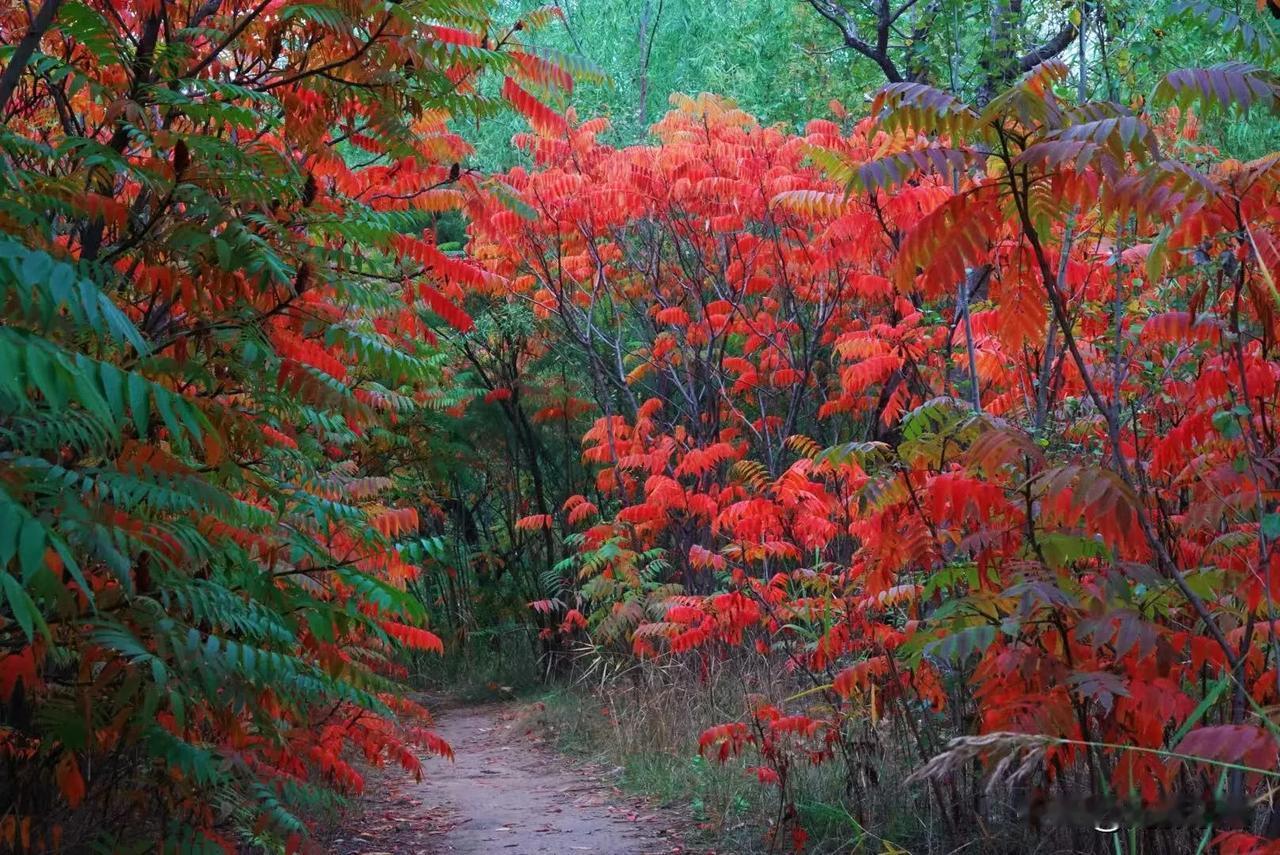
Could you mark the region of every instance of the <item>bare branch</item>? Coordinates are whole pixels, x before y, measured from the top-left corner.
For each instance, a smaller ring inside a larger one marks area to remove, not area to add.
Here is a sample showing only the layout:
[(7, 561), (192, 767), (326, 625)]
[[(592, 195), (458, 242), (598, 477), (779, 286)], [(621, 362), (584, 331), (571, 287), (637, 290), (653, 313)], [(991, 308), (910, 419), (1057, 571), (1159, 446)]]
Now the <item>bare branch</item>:
[(907, 0), (901, 7), (890, 16), (890, 24), (896, 23), (899, 18), (913, 7), (919, 0)]
[(1058, 32), (1045, 43), (1036, 47), (1024, 55), (1019, 61), (1019, 68), (1021, 72), (1026, 72), (1043, 62), (1056, 56), (1064, 51), (1075, 39), (1078, 33), (1076, 26), (1070, 22), (1066, 22)]
[(889, 29), (894, 20), (904, 9), (895, 14), (890, 12), (887, 0), (880, 0), (875, 7), (877, 19), (877, 44), (873, 46), (860, 35), (857, 23), (847, 9), (836, 0), (807, 0), (811, 6), (838, 29), (845, 45), (876, 63), (890, 83), (901, 82), (903, 77), (888, 53), (888, 39)]

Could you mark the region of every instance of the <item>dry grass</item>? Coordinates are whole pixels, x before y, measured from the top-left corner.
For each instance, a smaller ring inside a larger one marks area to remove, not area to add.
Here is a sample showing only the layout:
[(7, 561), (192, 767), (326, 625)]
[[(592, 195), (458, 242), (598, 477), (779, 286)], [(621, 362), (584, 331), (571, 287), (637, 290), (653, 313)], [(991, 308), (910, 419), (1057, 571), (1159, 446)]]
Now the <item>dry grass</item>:
[[(1027, 853), (1033, 855), (1118, 852), (1163, 855), (1194, 851), (1200, 828), (1158, 829), (1139, 818), (1117, 835), (1101, 831), (1099, 818), (1115, 813), (1117, 806), (1088, 801), (1088, 780), (1083, 768), (1060, 770), (1051, 793), (1043, 789), (1043, 738), (1018, 734), (963, 736), (972, 724), (962, 719), (964, 704), (954, 699), (943, 714), (903, 700), (893, 716), (849, 715), (841, 735), (842, 752), (818, 767), (799, 761), (793, 765), (787, 795), (810, 839), (805, 852), (946, 855), (953, 853)], [(525, 708), (529, 722), (562, 750), (614, 767), (618, 784), (695, 817), (702, 839), (692, 841), (720, 851), (751, 855), (769, 852), (770, 832), (780, 816), (779, 789), (759, 783), (749, 767), (761, 761), (751, 752), (722, 764), (698, 754), (698, 736), (711, 725), (749, 720), (748, 711), (763, 699), (791, 713), (825, 716), (822, 699), (788, 669), (785, 660), (740, 649), (646, 661), (585, 646), (556, 663), (554, 688), (531, 697)], [(475, 659), (455, 662), (451, 670), (482, 691), (492, 691), (491, 675), (519, 671), (514, 660), (490, 661), (478, 653)], [(772, 851), (789, 851), (791, 842), (784, 837)]]
[[(713, 659), (648, 662), (610, 659), (596, 651), (580, 651), (573, 667), (575, 678), (526, 707), (531, 722), (552, 737), (563, 751), (586, 755), (617, 768), (621, 785), (693, 813), (706, 840), (725, 852), (768, 853), (770, 832), (780, 809), (777, 788), (761, 785), (748, 767), (760, 761), (750, 754), (720, 764), (698, 754), (698, 736), (711, 725), (745, 719), (753, 697), (767, 697), (777, 703), (802, 691), (771, 658), (745, 655)], [(886, 730), (876, 740), (861, 740), (874, 755), (856, 774), (863, 784), (863, 802), (859, 809), (846, 791), (846, 764), (839, 758), (820, 766), (799, 765), (792, 776), (790, 796), (810, 837), (808, 851), (818, 853), (929, 851), (937, 819), (929, 816), (929, 799), (912, 799), (901, 782), (912, 769), (881, 748), (893, 735)], [(855, 819), (858, 812), (882, 819), (866, 826)], [(899, 840), (925, 844), (919, 848), (893, 842)], [(774, 851), (789, 849), (789, 841), (781, 841)]]

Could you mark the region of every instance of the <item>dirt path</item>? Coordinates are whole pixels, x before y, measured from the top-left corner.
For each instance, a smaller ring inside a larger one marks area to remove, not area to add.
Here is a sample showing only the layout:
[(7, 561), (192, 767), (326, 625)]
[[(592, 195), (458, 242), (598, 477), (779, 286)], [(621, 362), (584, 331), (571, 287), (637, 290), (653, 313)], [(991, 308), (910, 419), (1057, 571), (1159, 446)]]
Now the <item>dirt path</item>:
[(603, 769), (574, 765), (542, 746), (539, 739), (521, 724), (512, 705), (493, 705), (447, 708), (437, 714), (437, 730), (455, 749), (455, 763), (435, 758), (426, 761), (424, 781), (419, 785), (385, 773), (369, 777), (362, 816), (352, 820), (331, 844), (332, 851), (343, 855), (532, 855), (589, 852), (598, 855), (652, 855), (685, 851), (674, 835), (679, 820), (609, 786)]

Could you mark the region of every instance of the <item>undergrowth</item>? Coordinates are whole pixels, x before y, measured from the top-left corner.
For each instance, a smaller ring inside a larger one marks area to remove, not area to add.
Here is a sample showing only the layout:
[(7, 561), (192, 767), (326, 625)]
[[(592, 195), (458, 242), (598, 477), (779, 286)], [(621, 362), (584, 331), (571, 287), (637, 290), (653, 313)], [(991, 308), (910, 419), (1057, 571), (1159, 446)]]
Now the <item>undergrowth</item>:
[(444, 693), (464, 702), (478, 702), (525, 696), (540, 689), (544, 684), (545, 673), (541, 661), (534, 630), (525, 625), (508, 624), (473, 630), (446, 646), (446, 653), (441, 656), (415, 656), (411, 663), (410, 683), (419, 689), (432, 693)]
[[(761, 786), (748, 760), (734, 757), (722, 764), (699, 753), (699, 735), (715, 722), (744, 715), (753, 693), (761, 689), (768, 663), (735, 661), (715, 664), (711, 673), (699, 674), (671, 663), (633, 665), (602, 680), (598, 667), (589, 667), (572, 680), (561, 681), (528, 700), (524, 709), (531, 726), (542, 733), (560, 752), (612, 767), (621, 789), (651, 798), (664, 807), (688, 814), (696, 828), (687, 842), (736, 853), (769, 853), (770, 832), (776, 823), (779, 807), (776, 788)], [(863, 828), (849, 809), (841, 763), (798, 767), (792, 781), (792, 798), (800, 820), (810, 835), (805, 850), (812, 853), (881, 852), (913, 851), (900, 841), (927, 841), (930, 835), (930, 819), (905, 811), (876, 810), (873, 815), (891, 818), (874, 829)], [(883, 786), (877, 797), (892, 805), (896, 786)], [(790, 850), (790, 840), (780, 839), (772, 851)], [(910, 770), (903, 769), (889, 777), (900, 781)]]

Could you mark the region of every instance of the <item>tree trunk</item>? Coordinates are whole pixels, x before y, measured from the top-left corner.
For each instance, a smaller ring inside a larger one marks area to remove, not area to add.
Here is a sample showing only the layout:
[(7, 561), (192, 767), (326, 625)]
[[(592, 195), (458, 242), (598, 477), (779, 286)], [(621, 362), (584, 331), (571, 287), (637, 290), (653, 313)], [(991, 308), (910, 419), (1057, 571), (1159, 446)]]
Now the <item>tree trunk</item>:
[(45, 0), (35, 15), (27, 32), (18, 44), (0, 80), (0, 120), (4, 116), (13, 93), (31, 57), (54, 19), (62, 0)]

